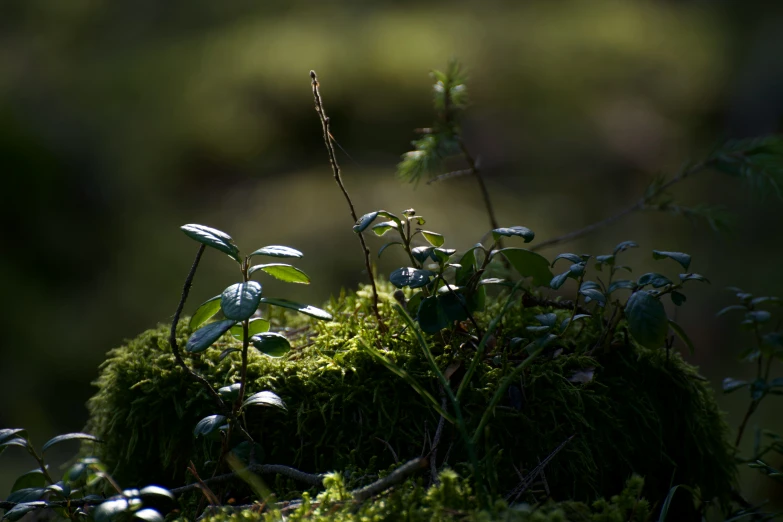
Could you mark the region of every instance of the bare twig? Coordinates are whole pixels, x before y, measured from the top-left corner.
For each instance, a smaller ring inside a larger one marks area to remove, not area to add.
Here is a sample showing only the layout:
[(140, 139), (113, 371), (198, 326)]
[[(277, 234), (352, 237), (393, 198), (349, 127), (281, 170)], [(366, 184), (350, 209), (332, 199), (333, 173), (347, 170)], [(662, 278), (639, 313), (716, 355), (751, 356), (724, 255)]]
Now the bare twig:
[(175, 360), (185, 371), (191, 378), (205, 387), (218, 404), (222, 411), (227, 411), (227, 407), (219, 394), (209, 382), (203, 377), (188, 367), (182, 358), (176, 338), (176, 332), (179, 320), (189, 293), (199, 263), (205, 249), (205, 245), (201, 243), (192, 266), (188, 274), (183, 287), (180, 301), (172, 321), (169, 340)]
[(609, 225), (635, 212), (645, 209), (652, 200), (674, 185), (699, 172), (705, 170), (711, 166), (714, 160), (705, 160), (683, 170), (673, 178), (642, 197), (639, 201), (612, 216), (582, 228), (540, 243), (532, 247), (531, 250), (536, 251), (563, 243), (569, 242), (582, 237), (594, 231)]
[[(507, 501), (513, 499), (515, 502), (529, 487), (536, 476), (541, 475), (543, 480), (547, 480), (543, 476), (543, 471), (547, 464), (575, 437), (575, 434), (569, 437), (564, 441), (551, 453), (530, 472), (527, 475), (514, 490), (512, 490), (506, 498)], [(548, 485), (544, 486), (548, 489)]]
[[(310, 71), (315, 107), (322, 125), (324, 140), (335, 180), (344, 196), (349, 207), (354, 224), (358, 221), (358, 217), (351, 199), (342, 181), (341, 172), (332, 143), (333, 139), (330, 128), (330, 121), (325, 111), (319, 89), (319, 83), (315, 71)], [(380, 328), (385, 328), (379, 310), (377, 289), (371, 263), (370, 251), (366, 244), (362, 233), (357, 233), (364, 255), (365, 265), (371, 285), (373, 293), (373, 309)]]
[[(430, 467), (432, 483), (433, 484), (437, 485), (439, 482), (437, 470), (437, 453), (445, 422), (445, 418), (441, 415), (440, 417), (432, 443), (431, 448), (430, 463)], [(442, 394), (442, 409), (446, 410), (447, 401), (444, 391)]]
[(374, 438), (384, 444), (391, 453), (395, 461), (395, 463), (399, 463), (399, 459), (397, 455), (397, 454), (393, 448), (387, 441), (377, 437)]
[(358, 502), (363, 501), (403, 481), (411, 475), (427, 466), (427, 459), (421, 458), (417, 458), (407, 462), (387, 476), (369, 485), (351, 492), (353, 499)]
[(196, 481), (193, 485), (197, 488), (201, 490), (204, 496), (210, 503), (210, 504), (215, 506), (220, 505), (220, 501), (214, 493), (200, 477), (192, 461), (190, 461), (189, 466), (187, 470), (192, 474)]
[[(260, 474), (279, 474), (312, 486), (322, 486), (323, 479), (324, 475), (315, 474), (311, 474), (283, 465), (265, 464), (263, 465), (252, 465), (247, 467), (246, 470)], [(232, 472), (214, 477), (209, 479), (203, 480), (203, 484), (210, 484), (224, 482), (237, 478), (237, 474)], [(173, 495), (178, 496), (198, 488), (199, 484), (195, 483), (169, 490)]]
[(449, 172), (436, 176), (428, 180), (426, 184), (430, 184), (453, 178), (458, 177), (469, 175), (474, 175), (474, 171), (471, 169), (463, 169)]

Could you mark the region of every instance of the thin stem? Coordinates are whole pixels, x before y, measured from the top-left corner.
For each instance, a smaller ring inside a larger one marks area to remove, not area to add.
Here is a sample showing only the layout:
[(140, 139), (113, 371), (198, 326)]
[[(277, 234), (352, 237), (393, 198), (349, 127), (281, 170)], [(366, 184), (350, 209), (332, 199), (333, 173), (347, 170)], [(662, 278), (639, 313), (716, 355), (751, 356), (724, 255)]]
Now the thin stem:
[[(315, 104), (315, 108), (322, 125), (324, 139), (335, 181), (339, 187), (349, 207), (351, 216), (354, 224), (358, 221), (358, 217), (351, 199), (343, 183), (341, 176), (341, 172), (332, 142), (333, 138), (330, 129), (330, 121), (325, 111), (319, 89), (319, 83), (315, 71), (310, 70), (310, 75), (312, 82), (312, 88)], [(379, 311), (378, 296), (377, 288), (371, 263), (370, 251), (366, 244), (362, 233), (357, 233), (364, 255), (365, 265), (371, 285), (373, 294), (373, 310), (378, 322), (380, 328), (384, 329), (385, 327)]]
[(759, 404), (759, 400), (753, 400), (750, 404), (748, 409), (739, 428), (737, 437), (735, 441), (735, 449), (739, 448), (743, 435), (746, 426), (749, 419), (756, 410)]
[[(498, 229), (499, 225), (495, 215), (494, 209), (483, 176), (474, 159), (467, 149), (463, 141), (461, 136), (458, 135), (458, 142), (464, 158), (468, 165), (470, 170), (477, 182), (479, 186), (492, 229)], [(499, 247), (503, 249), (502, 240), (498, 240)]]
[(706, 160), (696, 164), (689, 168), (683, 170), (673, 178), (651, 192), (642, 197), (639, 201), (616, 214), (612, 216), (579, 229), (543, 242), (531, 247), (531, 250), (535, 251), (572, 241), (611, 224), (633, 213), (643, 209), (656, 197), (674, 185), (699, 172), (705, 170), (710, 167), (714, 160)]
[(205, 249), (205, 245), (201, 243), (192, 266), (184, 284), (180, 300), (172, 321), (169, 340), (172, 351), (176, 361), (192, 379), (204, 386), (213, 397), (220, 407), (221, 411), (226, 411), (228, 409), (219, 394), (206, 379), (189, 368), (181, 356), (176, 338), (176, 332), (178, 323), (186, 301), (197, 269), (201, 258)]

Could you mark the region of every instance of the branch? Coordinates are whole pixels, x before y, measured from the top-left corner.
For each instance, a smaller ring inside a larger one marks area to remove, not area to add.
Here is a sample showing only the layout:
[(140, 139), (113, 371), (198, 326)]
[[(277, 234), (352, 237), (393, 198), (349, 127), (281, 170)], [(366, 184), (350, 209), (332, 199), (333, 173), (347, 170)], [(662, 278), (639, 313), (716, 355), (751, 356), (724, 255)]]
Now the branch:
[(427, 459), (423, 458), (416, 458), (409, 461), (397, 469), (387, 476), (367, 486), (351, 491), (354, 501), (361, 502), (405, 480), (411, 475), (427, 466)]
[(547, 464), (575, 437), (575, 434), (569, 437), (563, 442), (528, 474), (515, 489), (510, 492), (506, 499), (508, 502), (513, 495), (513, 501), (516, 501), (528, 488), (531, 484), (533, 479), (540, 474), (543, 476), (543, 471)]
[[(279, 474), (307, 484), (316, 487), (322, 486), (324, 475), (316, 474), (311, 474), (283, 465), (271, 464), (259, 465), (258, 464), (249, 466), (242, 471), (248, 471), (260, 474)], [(237, 473), (234, 472), (216, 476), (202, 481), (205, 484), (225, 482), (238, 477)], [(199, 488), (199, 483), (192, 484), (169, 490), (173, 495), (177, 496)]]
[(623, 218), (628, 215), (643, 209), (655, 198), (674, 185), (693, 175), (710, 167), (715, 160), (706, 160), (692, 166), (692, 167), (685, 169), (673, 178), (651, 192), (645, 195), (637, 202), (612, 216), (579, 229), (543, 242), (531, 247), (531, 251), (536, 251), (563, 243), (569, 242), (582, 237), (596, 230), (609, 225)]
[(466, 169), (462, 170), (458, 170), (445, 173), (434, 177), (428, 180), (426, 184), (430, 184), (457, 177), (468, 175), (474, 175), (474, 171), (471, 169)]
[[(358, 217), (351, 199), (342, 181), (340, 169), (332, 142), (333, 138), (330, 129), (330, 120), (325, 111), (319, 90), (319, 83), (315, 71), (310, 70), (310, 74), (312, 81), (312, 88), (315, 104), (315, 108), (322, 125), (324, 140), (335, 180), (344, 196), (349, 207), (354, 224), (358, 221)], [(362, 233), (357, 233), (364, 254), (365, 266), (371, 283), (373, 294), (373, 309), (380, 328), (385, 329), (379, 310), (378, 301), (378, 294), (375, 280), (371, 264), (371, 256), (370, 251), (366, 244)]]
[(189, 293), (198, 265), (205, 249), (205, 245), (201, 244), (189, 273), (185, 281), (180, 301), (174, 316), (171, 327), (169, 340), (173, 354), (177, 362), (193, 380), (203, 385), (213, 397), (223, 411), (227, 411), (226, 406), (219, 394), (206, 379), (188, 367), (182, 358), (176, 338), (176, 332), (179, 320)]

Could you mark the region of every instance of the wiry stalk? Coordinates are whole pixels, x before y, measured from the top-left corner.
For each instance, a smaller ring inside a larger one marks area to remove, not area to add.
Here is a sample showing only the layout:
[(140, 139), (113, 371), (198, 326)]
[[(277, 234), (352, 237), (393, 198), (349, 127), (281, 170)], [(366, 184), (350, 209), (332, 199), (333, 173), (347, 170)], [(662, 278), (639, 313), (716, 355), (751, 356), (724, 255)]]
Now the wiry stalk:
[[(341, 176), (341, 171), (336, 156), (334, 147), (332, 142), (333, 138), (330, 129), (330, 121), (325, 111), (319, 89), (319, 83), (315, 71), (310, 71), (315, 107), (322, 125), (324, 140), (335, 181), (343, 194), (349, 207), (350, 212), (354, 224), (359, 220), (352, 201), (343, 183)], [(370, 251), (366, 244), (363, 235), (359, 232), (358, 236), (364, 255), (365, 265), (371, 285), (373, 294), (373, 310), (379, 325), (382, 329), (384, 326), (379, 310), (378, 303), (378, 294), (371, 263)]]

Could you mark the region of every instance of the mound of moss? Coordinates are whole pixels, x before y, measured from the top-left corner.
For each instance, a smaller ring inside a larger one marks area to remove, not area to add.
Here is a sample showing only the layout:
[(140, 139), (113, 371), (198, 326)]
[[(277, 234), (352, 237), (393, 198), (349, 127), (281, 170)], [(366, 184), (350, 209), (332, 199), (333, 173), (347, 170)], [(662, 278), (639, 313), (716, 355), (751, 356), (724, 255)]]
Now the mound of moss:
[[(532, 490), (547, 491), (552, 498), (588, 502), (613, 495), (634, 473), (645, 477), (644, 497), (659, 503), (675, 483), (700, 489), (703, 498), (727, 500), (736, 472), (726, 440), (727, 429), (709, 387), (693, 367), (676, 355), (621, 342), (595, 358), (585, 355), (599, 336), (589, 325), (577, 328), (561, 343), (538, 357), (497, 407), (478, 448), (484, 465), (483, 478), (495, 494), (505, 494), (564, 441), (571, 439), (546, 466), (542, 482)], [(384, 348), (386, 356), (437, 397), (441, 394), (418, 346), (391, 309), (393, 287), (382, 285), (382, 312), (390, 328), (380, 332), (370, 318), (367, 290), (342, 295), (325, 306), (336, 318), (333, 322), (309, 321), (289, 314), (272, 317), (274, 326), (290, 337), (294, 350), (279, 360), (252, 352), (248, 369), (248, 392), (271, 389), (286, 401), (288, 412), (272, 408), (251, 408), (247, 413), (248, 430), (264, 449), (263, 463), (286, 464), (310, 473), (350, 469), (370, 473), (427, 453), (440, 418), (429, 404), (399, 377), (388, 370), (361, 346), (363, 341)], [(104, 440), (99, 456), (123, 485), (156, 484), (173, 487), (186, 483), (185, 469), (189, 461), (208, 471), (220, 452), (219, 442), (193, 439), (193, 427), (204, 416), (215, 413), (213, 400), (176, 365), (168, 343), (168, 326), (162, 325), (110, 351), (95, 384), (99, 390), (89, 402), (90, 419), (86, 429)], [(571, 312), (548, 306), (524, 306), (520, 303), (509, 309), (461, 401), (467, 424), (475, 429), (500, 381), (528, 356), (516, 339), (525, 336), (537, 313), (552, 312), (565, 319)], [(456, 388), (475, 350), (468, 326), (429, 338), (437, 360)], [(203, 354), (186, 355), (187, 362), (218, 388), (239, 380), (240, 356), (235, 352), (220, 360), (221, 350), (240, 344), (228, 335)], [(437, 466), (448, 465), (464, 476), (468, 474), (466, 453), (454, 428), (446, 424), (439, 449)], [(280, 499), (300, 496), (299, 485), (279, 477), (274, 486)], [(478, 320), (483, 329), (500, 306), (492, 303)], [(183, 346), (189, 333), (184, 320), (177, 331)]]

